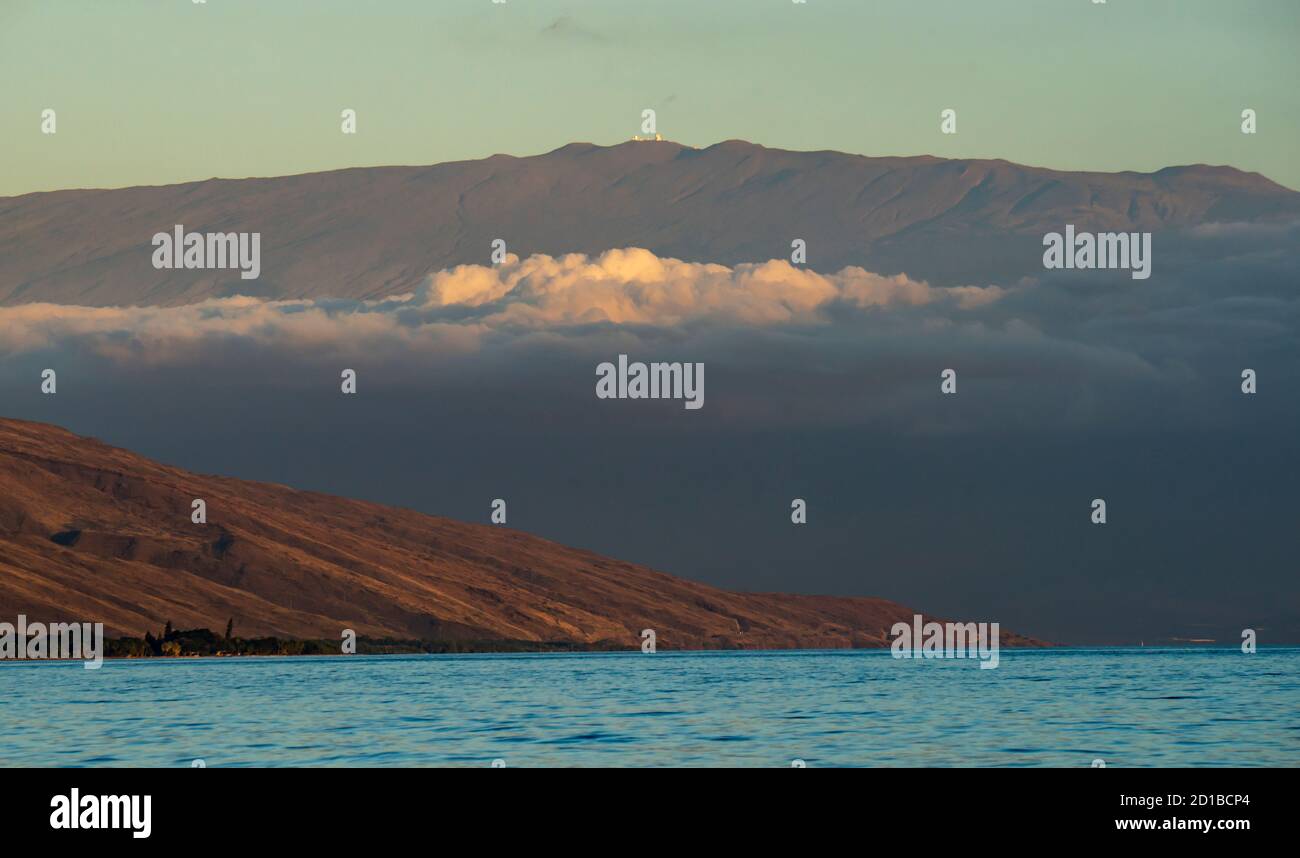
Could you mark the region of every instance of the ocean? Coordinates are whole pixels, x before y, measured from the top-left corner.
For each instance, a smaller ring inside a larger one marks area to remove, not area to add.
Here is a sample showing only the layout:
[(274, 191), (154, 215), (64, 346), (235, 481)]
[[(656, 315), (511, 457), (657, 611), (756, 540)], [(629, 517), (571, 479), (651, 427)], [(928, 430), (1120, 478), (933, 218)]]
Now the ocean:
[(1262, 648), (1249, 656), (1236, 648), (1002, 650), (999, 668), (982, 671), (974, 660), (896, 660), (886, 651), (700, 652), (371, 656), (114, 660), (93, 671), (76, 662), (0, 662), (0, 764), (12, 766), (294, 766), (711, 766), (806, 767), (991, 766), (1124, 767), (1300, 766), (1300, 648)]

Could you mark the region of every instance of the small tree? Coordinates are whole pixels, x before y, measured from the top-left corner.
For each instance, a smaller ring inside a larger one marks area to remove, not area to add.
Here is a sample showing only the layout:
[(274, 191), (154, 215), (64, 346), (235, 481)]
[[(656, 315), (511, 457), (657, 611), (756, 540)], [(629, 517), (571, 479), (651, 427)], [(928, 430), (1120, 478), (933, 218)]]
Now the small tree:
[(233, 628), (233, 618), (230, 618), (228, 621), (225, 632), (225, 638), (227, 641), (232, 640)]
[(173, 634), (173, 629), (171, 621), (167, 620), (165, 624), (165, 628), (163, 634), (163, 639), (166, 640), (171, 638)]

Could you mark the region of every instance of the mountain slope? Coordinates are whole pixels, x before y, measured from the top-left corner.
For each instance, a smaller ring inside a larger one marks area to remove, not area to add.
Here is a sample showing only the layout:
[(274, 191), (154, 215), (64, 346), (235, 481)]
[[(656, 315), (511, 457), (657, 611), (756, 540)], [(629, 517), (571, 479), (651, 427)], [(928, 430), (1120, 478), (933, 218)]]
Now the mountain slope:
[[(882, 646), (894, 621), (911, 621), (913, 610), (881, 599), (730, 593), (500, 527), (467, 524), (396, 508), (299, 491), (277, 485), (187, 473), (48, 425), (0, 419), (0, 617), (50, 621), (103, 621), (108, 635), (140, 635), (170, 620), (175, 626), (220, 629), (233, 616), (238, 634), (338, 639), (344, 627), (364, 636), (473, 641), (496, 640), (559, 641), (637, 646), (643, 628), (653, 628), (663, 648)], [(191, 524), (191, 500), (207, 502), (208, 524)], [(1036, 643), (1004, 632), (1004, 643)]]
[[(633, 246), (691, 261), (733, 264), (788, 256), (793, 238), (808, 241), (808, 266), (824, 272), (855, 264), (885, 274), (901, 271), (942, 285), (1011, 279), (1041, 271), (1041, 235), (1072, 223), (1082, 230), (1161, 230), (1205, 222), (1299, 217), (1300, 195), (1260, 176), (1225, 167), (1176, 167), (1149, 174), (1065, 172), (986, 160), (948, 160), (926, 156), (873, 158), (834, 152), (792, 152), (732, 140), (699, 150), (668, 142), (633, 142), (607, 147), (575, 143), (543, 155), (521, 158), (502, 155), (432, 166), (360, 168), (302, 175), (106, 190), (68, 190), (0, 199), (0, 304), (50, 302), (99, 306), (130, 304), (175, 305), (234, 294), (296, 298), (324, 296), (370, 298), (410, 291), (430, 272), (464, 263), (486, 264), (496, 237), (517, 254), (586, 252)], [(241, 280), (238, 271), (154, 270), (151, 237), (177, 224), (198, 232), (259, 232), (262, 237), (260, 280)]]

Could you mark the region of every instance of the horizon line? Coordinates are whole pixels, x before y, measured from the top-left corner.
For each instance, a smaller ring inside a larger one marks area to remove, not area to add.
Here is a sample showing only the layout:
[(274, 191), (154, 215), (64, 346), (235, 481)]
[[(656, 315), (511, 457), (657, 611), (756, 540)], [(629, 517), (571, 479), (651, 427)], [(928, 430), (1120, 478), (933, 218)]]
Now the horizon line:
[(79, 186), (50, 188), (11, 195), (0, 195), (0, 200), (14, 200), (41, 194), (96, 191), (110, 191), (198, 185), (210, 182), (233, 182), (293, 178), (361, 170), (428, 168), (451, 164), (466, 164), (498, 158), (521, 160), (546, 157), (571, 147), (589, 147), (599, 149), (612, 149), (628, 146), (670, 146), (702, 152), (730, 144), (739, 144), (760, 149), (793, 154), (834, 154), (854, 158), (882, 160), (961, 162), (1005, 164), (1028, 170), (1096, 176), (1154, 176), (1165, 171), (1190, 169), (1231, 170), (1241, 175), (1257, 177), (1291, 193), (1300, 193), (1300, 189), (1292, 188), (1262, 173), (1228, 164), (1211, 164), (1204, 162), (1166, 165), (1152, 171), (1132, 170), (1072, 170), (1037, 164), (1029, 164), (991, 156), (957, 157), (938, 156), (927, 153), (906, 155), (888, 154), (868, 154), (837, 149), (791, 149), (769, 146), (740, 138), (728, 138), (702, 147), (669, 139), (655, 140), (623, 140), (616, 143), (604, 144), (581, 140), (572, 141), (542, 152), (520, 155), (498, 151), (484, 156), (421, 163), (379, 163), (350, 165), (298, 172), (267, 175), (213, 176), (170, 182), (101, 186)]

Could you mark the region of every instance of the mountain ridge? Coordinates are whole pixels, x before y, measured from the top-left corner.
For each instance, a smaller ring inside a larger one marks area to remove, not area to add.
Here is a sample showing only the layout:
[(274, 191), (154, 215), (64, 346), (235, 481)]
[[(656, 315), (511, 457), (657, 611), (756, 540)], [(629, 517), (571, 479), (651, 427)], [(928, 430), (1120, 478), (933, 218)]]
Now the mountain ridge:
[(637, 146), (644, 147), (657, 145), (698, 152), (731, 146), (741, 146), (758, 150), (803, 155), (831, 155), (872, 161), (893, 160), (924, 162), (954, 162), (972, 164), (998, 164), (1031, 171), (1062, 172), (1083, 176), (1135, 176), (1148, 177), (1166, 173), (1197, 171), (1232, 174), (1247, 177), (1271, 188), (1292, 193), (1299, 192), (1256, 171), (1245, 170), (1228, 164), (1211, 164), (1204, 162), (1169, 165), (1151, 171), (1131, 170), (1067, 170), (1039, 164), (1031, 164), (994, 157), (950, 157), (924, 153), (912, 155), (873, 155), (836, 149), (788, 149), (772, 147), (738, 138), (731, 138), (700, 147), (669, 140), (622, 141), (611, 145), (587, 141), (573, 141), (544, 152), (526, 155), (498, 152), (481, 157), (429, 163), (355, 165), (275, 175), (263, 174), (240, 176), (210, 176), (177, 182), (60, 188), (0, 196), (0, 202), (52, 194), (119, 191), (201, 185), (212, 182), (237, 182), (253, 180), (287, 179), (355, 171), (428, 169), (440, 166), (469, 164), (500, 159), (520, 161), (572, 151), (583, 151)]
[[(827, 150), (794, 153), (732, 139), (699, 150), (668, 141), (627, 142), (611, 146), (570, 144), (537, 156), (502, 155), (423, 166), (356, 167), (278, 177), (206, 180), (169, 185), (53, 191), (0, 198), (0, 305), (45, 302), (93, 306), (176, 305), (240, 294), (273, 299), (345, 298), (372, 299), (411, 291), (433, 272), (464, 264), (490, 265), (491, 244), (500, 237), (516, 255), (602, 252), (615, 247), (644, 247), (660, 256), (730, 265), (788, 257), (793, 238), (808, 242), (808, 268), (831, 272), (853, 264), (881, 274), (904, 273), (940, 286), (1008, 282), (1041, 272), (1041, 236), (1072, 222), (1080, 231), (1166, 231), (1217, 221), (1300, 219), (1300, 195), (1256, 173), (1205, 165), (1169, 167), (1150, 173), (1071, 172), (1019, 165), (1005, 160), (853, 155)], [(257, 232), (261, 234), (262, 277), (244, 281), (235, 270), (154, 269), (151, 236), (177, 224), (196, 232)]]

